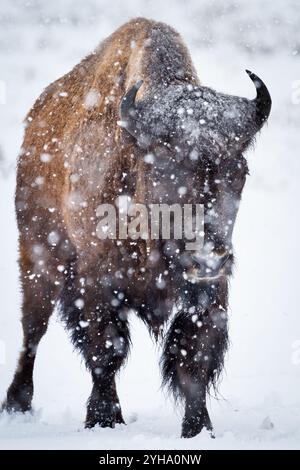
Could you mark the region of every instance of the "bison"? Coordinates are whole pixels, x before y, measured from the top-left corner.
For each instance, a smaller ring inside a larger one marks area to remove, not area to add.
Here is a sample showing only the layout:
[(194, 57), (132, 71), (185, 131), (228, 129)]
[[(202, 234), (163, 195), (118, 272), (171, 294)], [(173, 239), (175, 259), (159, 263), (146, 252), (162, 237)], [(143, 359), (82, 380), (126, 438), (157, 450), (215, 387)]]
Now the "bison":
[[(25, 412), (31, 409), (33, 390), (33, 368), (39, 342), (46, 331), (51, 313), (56, 306), (75, 346), (82, 354), (94, 382), (88, 402), (85, 426), (114, 427), (116, 423), (124, 423), (114, 378), (127, 358), (130, 346), (129, 315), (132, 310), (142, 319), (155, 339), (161, 341), (163, 347), (161, 363), (163, 382), (184, 404), (185, 410), (182, 425), (182, 437), (194, 437), (204, 428), (213, 431), (206, 404), (206, 397), (211, 387), (215, 386), (222, 367), (228, 343), (227, 313), (228, 301), (228, 281), (233, 264), (232, 232), (248, 170), (244, 153), (269, 116), (272, 101), (266, 86), (255, 74), (247, 71), (256, 88), (256, 98), (252, 100), (216, 92), (200, 83), (188, 51), (179, 34), (166, 24), (138, 17), (123, 25), (71, 71), (48, 86), (37, 100), (27, 116), (25, 136), (18, 162), (15, 204), (19, 233), (19, 262), (23, 297), (22, 318), (24, 341), (17, 369), (2, 407), (9, 412)], [(187, 251), (182, 240), (141, 237), (135, 240), (97, 236), (97, 208), (102, 204), (115, 204), (122, 195), (140, 204), (201, 204), (204, 209), (204, 240), (201, 252)]]

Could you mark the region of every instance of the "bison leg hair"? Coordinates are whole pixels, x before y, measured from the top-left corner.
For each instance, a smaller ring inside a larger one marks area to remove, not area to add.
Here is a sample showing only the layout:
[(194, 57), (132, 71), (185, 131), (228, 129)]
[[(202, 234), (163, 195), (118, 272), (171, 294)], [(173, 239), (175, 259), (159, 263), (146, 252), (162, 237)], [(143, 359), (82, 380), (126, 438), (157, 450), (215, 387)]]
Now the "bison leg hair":
[(137, 311), (139, 317), (146, 325), (151, 335), (156, 341), (160, 338), (163, 333), (164, 326), (171, 314), (173, 305), (172, 303), (160, 296), (161, 292), (157, 292), (157, 288), (155, 293), (151, 291), (146, 293), (145, 296), (146, 300), (143, 304), (138, 306)]
[(8, 389), (6, 399), (2, 406), (2, 409), (11, 412), (25, 412), (30, 410), (33, 394), (33, 371), (37, 348), (41, 339), (45, 333), (47, 329), (49, 319), (53, 310), (53, 306), (52, 302), (56, 294), (54, 285), (50, 283), (48, 278), (42, 275), (33, 278), (27, 273), (34, 272), (30, 260), (25, 257), (23, 249), (23, 256), (20, 260), (22, 286), (23, 288), (22, 320), (23, 334), (23, 347), (19, 359), (17, 368), (12, 383)]
[(75, 273), (63, 292), (61, 298), (61, 312), (66, 328), (70, 331), (73, 344), (79, 349), (83, 356), (87, 367), (92, 375), (93, 385), (91, 394), (88, 400), (85, 426), (89, 428), (99, 425), (103, 427), (114, 427), (116, 423), (124, 423), (118, 396), (116, 391), (115, 376), (124, 362), (129, 352), (130, 338), (126, 313), (124, 309), (111, 306), (113, 297), (100, 288), (96, 288), (97, 280), (93, 286), (91, 280), (82, 293)]
[(206, 397), (211, 385), (215, 386), (219, 374), (223, 366), (224, 355), (227, 349), (228, 337), (226, 312), (224, 308), (226, 304), (226, 289), (216, 283), (204, 286), (187, 286), (182, 300), (183, 304), (181, 309), (176, 315), (167, 334), (164, 346), (162, 361), (163, 383), (169, 387), (176, 399), (182, 398), (186, 407), (182, 425), (182, 437), (192, 437), (196, 435), (204, 428), (212, 432), (212, 426), (206, 406)]

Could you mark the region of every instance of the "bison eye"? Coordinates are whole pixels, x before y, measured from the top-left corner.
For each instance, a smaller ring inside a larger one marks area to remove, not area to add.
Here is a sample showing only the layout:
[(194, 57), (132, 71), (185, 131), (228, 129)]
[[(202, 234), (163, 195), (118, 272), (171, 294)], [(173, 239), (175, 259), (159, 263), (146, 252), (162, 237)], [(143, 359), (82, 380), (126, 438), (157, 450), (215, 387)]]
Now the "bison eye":
[(243, 189), (246, 179), (246, 173), (243, 174), (239, 173), (241, 174), (237, 174), (233, 175), (232, 180), (230, 184), (231, 187), (234, 192), (238, 192), (239, 193)]
[(242, 191), (243, 188), (246, 181), (247, 170), (246, 172), (244, 168), (243, 169), (239, 169), (232, 173), (230, 186), (235, 192), (239, 192)]
[(246, 180), (246, 176), (248, 173), (247, 161), (243, 158), (239, 158), (238, 160), (235, 159), (227, 161), (225, 168), (223, 168), (224, 173), (223, 179), (226, 186), (233, 192), (238, 193), (242, 190)]

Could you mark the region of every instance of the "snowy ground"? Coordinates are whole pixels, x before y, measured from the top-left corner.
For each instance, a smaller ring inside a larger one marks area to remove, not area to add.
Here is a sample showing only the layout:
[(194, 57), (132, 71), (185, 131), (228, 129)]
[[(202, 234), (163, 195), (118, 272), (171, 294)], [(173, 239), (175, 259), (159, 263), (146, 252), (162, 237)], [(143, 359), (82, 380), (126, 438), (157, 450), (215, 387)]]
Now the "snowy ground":
[(210, 407), (216, 433), (215, 441), (203, 434), (190, 440), (180, 440), (180, 412), (161, 391), (158, 367), (159, 348), (153, 345), (144, 327), (133, 317), (133, 349), (127, 366), (121, 372), (119, 389), (127, 425), (113, 430), (84, 430), (82, 424), (91, 383), (89, 376), (69, 343), (66, 334), (54, 316), (48, 332), (41, 344), (35, 368), (34, 416), (12, 418), (4, 415), (0, 419), (0, 448), (36, 448), (123, 449), (127, 448), (220, 449), (253, 448), (263, 449), (300, 448), (300, 296), (298, 268), (299, 256), (299, 200), (300, 52), (300, 0), (210, 1), (165, 1), (129, 0), (125, 1), (87, 0), (44, 1), (40, 0), (1, 0), (0, 25), (0, 196), (1, 225), (0, 238), (0, 278), (1, 300), (0, 329), (0, 401), (12, 377), (21, 341), (18, 276), (17, 271), (17, 238), (13, 204), (15, 160), (23, 133), (22, 120), (30, 105), (48, 83), (67, 71), (117, 26), (129, 18), (140, 15), (163, 20), (176, 27), (182, 34), (191, 50), (195, 63), (203, 82), (221, 91), (253, 97), (253, 86), (244, 72), (245, 67), (256, 72), (267, 83), (273, 98), (273, 108), (268, 127), (263, 130), (255, 149), (250, 151), (248, 156), (251, 174), (245, 189), (234, 236), (237, 264), (231, 285), (230, 314), (231, 345), (218, 401), (212, 399)]

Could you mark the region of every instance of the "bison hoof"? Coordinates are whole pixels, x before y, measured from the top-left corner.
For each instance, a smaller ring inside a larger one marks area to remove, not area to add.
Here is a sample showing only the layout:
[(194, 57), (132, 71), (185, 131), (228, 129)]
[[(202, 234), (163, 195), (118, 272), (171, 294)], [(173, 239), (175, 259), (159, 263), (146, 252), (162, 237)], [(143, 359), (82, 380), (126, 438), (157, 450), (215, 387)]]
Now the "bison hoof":
[(119, 420), (112, 418), (98, 419), (100, 418), (89, 418), (91, 419), (86, 419), (85, 426), (85, 428), (92, 428), (96, 426), (101, 426), (99, 427), (105, 428), (109, 427), (110, 428), (114, 428), (116, 424), (125, 424), (124, 420)]
[(215, 438), (213, 431), (212, 423), (211, 422), (207, 410), (194, 416), (185, 417), (183, 421), (182, 427), (182, 431), (181, 438), (191, 438), (197, 436), (205, 427), (209, 431), (211, 438)]
[(4, 401), (4, 402), (1, 407), (1, 412), (5, 411), (8, 413), (25, 413), (31, 411), (31, 405), (18, 402), (19, 401)]
[(125, 424), (119, 405), (117, 407), (114, 405), (110, 407), (110, 412), (106, 412), (109, 410), (105, 410), (94, 408), (88, 407), (87, 415), (85, 423), (85, 428), (92, 428), (96, 426), (114, 428), (116, 424)]
[(7, 393), (7, 397), (1, 407), (1, 411), (5, 411), (9, 413), (20, 412), (24, 413), (30, 411), (31, 411), (31, 405), (33, 390), (31, 386), (23, 387), (21, 390), (9, 389)]

